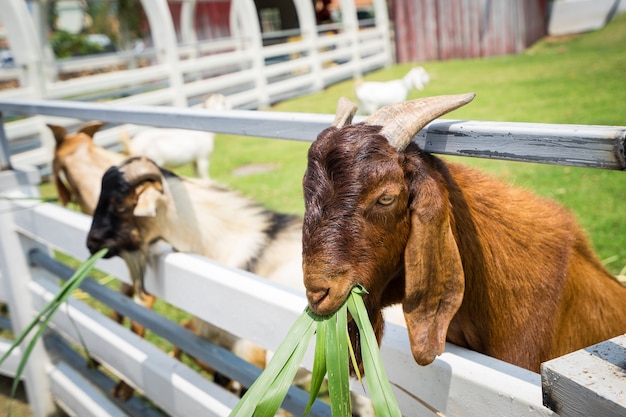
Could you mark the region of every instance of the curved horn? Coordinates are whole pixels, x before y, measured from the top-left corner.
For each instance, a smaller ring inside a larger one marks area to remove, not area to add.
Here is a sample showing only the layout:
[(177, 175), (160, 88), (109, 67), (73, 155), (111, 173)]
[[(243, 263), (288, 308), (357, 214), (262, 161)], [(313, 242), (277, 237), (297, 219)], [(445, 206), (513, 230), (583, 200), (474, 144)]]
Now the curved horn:
[(400, 151), (404, 150), (415, 136), (426, 124), (439, 117), (468, 103), (475, 97), (475, 93), (469, 93), (465, 94), (440, 96), (423, 98), (409, 101), (402, 102), (383, 107), (366, 119), (364, 123), (368, 125), (379, 125), (383, 127), (380, 133), (387, 138), (390, 144)]
[(128, 183), (132, 186), (134, 186), (148, 180), (160, 182), (162, 181), (162, 176), (160, 168), (151, 160), (145, 157), (134, 157), (128, 159), (119, 167)]
[(332, 125), (340, 129), (346, 125), (351, 124), (353, 116), (354, 116), (357, 110), (357, 105), (345, 97), (340, 97), (337, 107), (336, 115)]

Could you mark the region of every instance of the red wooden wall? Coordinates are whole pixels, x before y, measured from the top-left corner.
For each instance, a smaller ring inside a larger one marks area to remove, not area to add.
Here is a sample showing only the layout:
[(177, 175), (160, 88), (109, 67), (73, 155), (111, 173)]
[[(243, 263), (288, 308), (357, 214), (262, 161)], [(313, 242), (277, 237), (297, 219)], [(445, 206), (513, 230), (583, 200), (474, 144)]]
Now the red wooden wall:
[[(547, 34), (547, 0), (389, 0), (390, 18), (395, 31), (396, 57), (398, 63), (466, 58), (519, 53)], [(230, 35), (229, 20), (230, 0), (198, 0), (195, 13), (195, 28), (199, 40), (226, 37)], [(179, 26), (181, 3), (172, 1), (169, 4), (177, 31)]]
[[(196, 33), (198, 40), (203, 40), (221, 38), (230, 36), (230, 25), (229, 21), (230, 11), (230, 0), (197, 0), (194, 16), (194, 22)], [(182, 3), (178, 2), (169, 2), (169, 6), (177, 33), (180, 31), (180, 15)]]
[(391, 16), (395, 30), (396, 56), (398, 62), (408, 62), (442, 60), (519, 53), (547, 33), (547, 0), (393, 0), (391, 6)]

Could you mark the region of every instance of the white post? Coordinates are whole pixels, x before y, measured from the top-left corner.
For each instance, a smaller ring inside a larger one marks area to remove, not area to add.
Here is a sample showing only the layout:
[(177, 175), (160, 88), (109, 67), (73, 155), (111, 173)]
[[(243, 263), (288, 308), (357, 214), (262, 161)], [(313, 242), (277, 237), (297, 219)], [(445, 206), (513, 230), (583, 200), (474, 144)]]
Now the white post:
[(195, 46), (193, 55), (189, 58), (195, 58), (198, 54), (198, 42), (194, 26), (194, 13), (196, 6), (196, 0), (184, 0), (181, 6), (180, 29), (182, 43), (186, 45), (193, 45)]
[(36, 29), (32, 18), (24, 0), (5, 0), (0, 3), (0, 20), (5, 28), (11, 51), (17, 66), (23, 69), (20, 78), (20, 85), (30, 87), (32, 98), (42, 98), (46, 96), (46, 88), (43, 67), (42, 50), (38, 37), (39, 31)]
[(253, 55), (252, 63), (252, 69), (256, 75), (256, 88), (258, 92), (258, 107), (261, 108), (270, 104), (270, 100), (267, 87), (267, 78), (265, 74), (265, 66), (261, 33), (261, 29), (259, 23), (255, 3), (251, 0), (232, 0), (230, 19), (231, 29), (241, 41), (244, 51)]
[(384, 0), (373, 0), (373, 5), (375, 17), (375, 21), (376, 29), (382, 33), (384, 37), (385, 41), (384, 46), (384, 53), (386, 57), (386, 61), (385, 66), (390, 66), (393, 62), (393, 58), (391, 41), (390, 36), (390, 26), (387, 6), (387, 2)]
[(140, 0), (149, 22), (152, 37), (154, 41), (158, 59), (160, 63), (165, 64), (169, 67), (169, 75), (170, 89), (173, 95), (173, 105), (181, 107), (187, 107), (187, 99), (184, 93), (183, 83), (183, 75), (179, 63), (176, 35), (174, 26), (171, 15), (166, 0)]
[(343, 25), (343, 29), (347, 34), (350, 41), (352, 53), (352, 60), (353, 76), (358, 77), (363, 76), (360, 62), (361, 58), (361, 53), (358, 38), (358, 31), (359, 29), (355, 4), (353, 0), (341, 0), (340, 4), (342, 20)]
[(317, 25), (313, 3), (309, 0), (294, 0), (294, 4), (299, 21), (303, 41), (307, 45), (309, 61), (311, 66), (311, 71), (314, 78), (314, 86), (315, 90), (322, 90), (324, 86), (322, 75), (322, 63), (320, 62), (317, 44), (318, 33), (317, 32)]
[[(28, 249), (23, 247), (14, 228), (11, 202), (0, 200), (0, 275), (9, 306), (14, 334), (20, 334), (28, 325), (34, 317), (34, 311), (29, 286), (31, 276), (25, 254)], [(23, 374), (27, 396), (33, 414), (37, 417), (46, 417), (54, 415), (56, 410), (52, 397), (46, 370), (49, 364), (49, 359), (41, 341), (32, 350)], [(18, 180), (15, 171), (2, 171), (0, 175), (0, 194), (6, 194), (19, 188)], [(30, 337), (21, 344), (22, 351), (29, 341)]]

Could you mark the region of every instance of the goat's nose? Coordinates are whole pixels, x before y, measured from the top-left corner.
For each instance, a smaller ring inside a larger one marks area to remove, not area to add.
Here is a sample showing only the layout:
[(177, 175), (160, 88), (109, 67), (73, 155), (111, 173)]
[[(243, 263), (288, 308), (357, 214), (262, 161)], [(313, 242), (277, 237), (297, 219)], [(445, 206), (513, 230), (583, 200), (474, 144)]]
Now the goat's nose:
[(92, 231), (88, 234), (86, 245), (91, 254), (93, 254), (104, 247), (104, 241), (103, 237), (99, 234)]
[(322, 303), (326, 297), (328, 297), (329, 292), (329, 288), (323, 288), (321, 289), (308, 289), (306, 292), (307, 298), (311, 306), (316, 306)]

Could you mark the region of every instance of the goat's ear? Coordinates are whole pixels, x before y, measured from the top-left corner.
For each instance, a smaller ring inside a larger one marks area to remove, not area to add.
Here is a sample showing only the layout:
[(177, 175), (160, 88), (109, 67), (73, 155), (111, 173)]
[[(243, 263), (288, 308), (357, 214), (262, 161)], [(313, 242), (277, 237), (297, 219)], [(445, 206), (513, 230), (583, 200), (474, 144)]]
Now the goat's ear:
[(156, 215), (157, 205), (159, 200), (162, 196), (162, 191), (158, 189), (153, 186), (145, 186), (139, 191), (138, 198), (136, 205), (133, 211), (134, 216), (139, 217), (155, 217)]
[(61, 171), (59, 164), (56, 159), (53, 162), (53, 171), (52, 169), (55, 184), (59, 198), (60, 203), (64, 206), (67, 206), (71, 196), (69, 191), (63, 182), (60, 177)]
[(340, 97), (337, 107), (335, 118), (332, 125), (340, 129), (343, 127), (352, 123), (352, 120), (357, 110), (357, 105), (345, 97)]
[(461, 304), (464, 292), (464, 275), (459, 251), (451, 228), (448, 202), (441, 195), (420, 197), (422, 207), (414, 207), (411, 216), (411, 230), (409, 240), (405, 250), (405, 271), (406, 285), (403, 306), (413, 356), (419, 365), (428, 365), (444, 350), (448, 326)]
[(64, 140), (67, 134), (67, 130), (62, 126), (50, 124), (47, 124), (47, 126), (52, 132), (57, 146), (61, 144)]
[(104, 122), (96, 121), (91, 121), (80, 126), (78, 132), (79, 133), (83, 133), (93, 138), (93, 137), (98, 130), (105, 124)]

